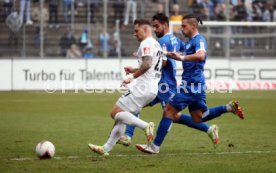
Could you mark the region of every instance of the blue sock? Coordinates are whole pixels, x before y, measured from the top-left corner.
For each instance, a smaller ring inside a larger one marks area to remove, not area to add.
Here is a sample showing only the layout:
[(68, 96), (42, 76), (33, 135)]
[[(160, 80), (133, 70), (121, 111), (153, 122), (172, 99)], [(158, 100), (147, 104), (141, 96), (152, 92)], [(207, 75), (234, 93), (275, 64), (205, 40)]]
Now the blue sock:
[(159, 125), (158, 129), (157, 130), (156, 136), (153, 143), (158, 146), (160, 146), (163, 142), (165, 138), (165, 137), (169, 131), (171, 126), (173, 122), (174, 121), (170, 118), (163, 117), (160, 122)]
[(191, 116), (183, 114), (180, 117), (180, 118), (178, 123), (181, 124), (187, 125), (189, 127), (197, 129), (202, 131), (207, 132), (209, 128), (209, 125), (205, 123), (201, 122), (203, 123), (197, 123), (193, 121)]
[[(135, 126), (130, 125), (126, 125), (125, 135), (131, 138), (132, 138), (134, 134)], [(139, 112), (138, 114), (135, 114), (133, 115), (139, 118)]]
[(205, 122), (213, 119), (218, 117), (222, 115), (222, 114), (227, 112), (226, 106), (218, 106), (216, 107), (210, 108), (205, 112), (204, 113), (203, 118), (202, 116), (202, 121)]

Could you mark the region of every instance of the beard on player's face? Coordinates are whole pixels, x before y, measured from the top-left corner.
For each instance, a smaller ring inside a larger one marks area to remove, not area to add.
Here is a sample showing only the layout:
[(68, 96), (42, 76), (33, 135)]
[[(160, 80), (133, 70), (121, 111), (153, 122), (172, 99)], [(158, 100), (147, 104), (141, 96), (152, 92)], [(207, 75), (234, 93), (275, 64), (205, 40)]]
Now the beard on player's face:
[(163, 36), (163, 33), (159, 33), (155, 32), (155, 35), (159, 38)]
[(163, 30), (159, 32), (155, 32), (156, 37), (160, 38), (160, 37), (164, 36), (164, 30)]

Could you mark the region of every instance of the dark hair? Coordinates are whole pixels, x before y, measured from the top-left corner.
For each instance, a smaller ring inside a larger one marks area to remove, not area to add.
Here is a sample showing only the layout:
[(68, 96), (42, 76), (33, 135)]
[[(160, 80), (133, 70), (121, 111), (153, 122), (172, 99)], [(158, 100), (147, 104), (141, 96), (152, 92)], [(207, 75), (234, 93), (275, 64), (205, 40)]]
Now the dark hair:
[(153, 20), (157, 20), (161, 23), (164, 24), (165, 23), (169, 24), (169, 19), (165, 14), (161, 13), (159, 13), (155, 14), (152, 18), (152, 22)]
[(183, 15), (183, 20), (186, 19), (194, 19), (199, 23), (202, 25), (203, 23), (202, 19), (198, 16), (196, 15), (190, 15), (192, 14), (184, 16)]
[(139, 26), (144, 25), (149, 25), (150, 27), (150, 22), (148, 20), (142, 19), (137, 19), (134, 21), (134, 25), (138, 24)]

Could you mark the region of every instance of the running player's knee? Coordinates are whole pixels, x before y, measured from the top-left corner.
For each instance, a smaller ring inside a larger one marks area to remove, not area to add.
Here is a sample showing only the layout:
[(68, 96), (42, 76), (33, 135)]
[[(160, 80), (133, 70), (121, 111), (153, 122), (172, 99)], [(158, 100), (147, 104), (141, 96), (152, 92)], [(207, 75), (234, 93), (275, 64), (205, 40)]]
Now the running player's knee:
[(110, 114), (113, 119), (115, 119), (115, 117), (117, 114), (118, 113), (123, 111), (119, 106), (115, 105), (112, 109), (112, 110)]
[(202, 122), (202, 118), (199, 116), (192, 116), (193, 121), (197, 123), (201, 123)]
[(195, 110), (197, 111), (190, 112), (193, 120), (194, 122), (198, 123), (202, 122), (202, 111), (200, 110)]
[(173, 118), (173, 123), (178, 123), (181, 115), (181, 112), (178, 112)]
[(111, 112), (110, 115), (112, 119), (113, 117), (113, 120), (118, 112), (118, 109), (117, 111), (116, 107), (114, 107)]
[(176, 118), (176, 116), (179, 111), (173, 107), (169, 104), (168, 103), (164, 109), (163, 116), (164, 117), (174, 119), (175, 116)]
[(114, 119), (117, 113), (116, 113), (112, 111), (111, 111), (110, 115), (112, 119), (113, 118)]
[(178, 123), (179, 121), (179, 119), (175, 118), (173, 118), (173, 123)]
[(164, 118), (168, 118), (173, 119), (173, 117), (169, 115), (163, 115)]
[(173, 114), (169, 111), (166, 111), (166, 109), (163, 113), (163, 117), (168, 118), (174, 119), (174, 118)]

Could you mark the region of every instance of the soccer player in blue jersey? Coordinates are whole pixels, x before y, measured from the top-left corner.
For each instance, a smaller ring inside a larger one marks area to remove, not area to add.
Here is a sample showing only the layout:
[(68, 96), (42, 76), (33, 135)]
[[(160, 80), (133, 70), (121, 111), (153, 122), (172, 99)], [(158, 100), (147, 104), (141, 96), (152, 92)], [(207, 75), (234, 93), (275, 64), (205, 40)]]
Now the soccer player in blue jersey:
[[(163, 117), (161, 120), (158, 128), (156, 137), (151, 145), (136, 144), (136, 147), (140, 150), (146, 153), (155, 154), (159, 153), (160, 147), (170, 129), (173, 122), (184, 124), (197, 129), (208, 132), (208, 125), (201, 123), (217, 117), (226, 112), (232, 112), (237, 115), (242, 119), (244, 118), (242, 109), (237, 101), (232, 101), (228, 104), (224, 106), (219, 106), (212, 108), (208, 108), (206, 104), (205, 82), (204, 71), (204, 66), (207, 56), (207, 44), (205, 38), (198, 33), (198, 22), (203, 23), (197, 16), (189, 15), (182, 18), (182, 33), (190, 39), (186, 42), (184, 51), (186, 55), (181, 55), (176, 52), (167, 52), (167, 56), (175, 60), (182, 61), (182, 65), (185, 70), (182, 74), (182, 82), (181, 86), (177, 88), (177, 92), (168, 100), (163, 112)], [(179, 114), (180, 111), (186, 108), (187, 106), (191, 115), (191, 116)], [(217, 127), (212, 128), (211, 126), (212, 131), (216, 131)], [(217, 141), (213, 141), (215, 145)], [(217, 135), (215, 132), (213, 135)]]
[[(176, 73), (176, 64), (175, 60), (168, 58), (167, 60), (165, 56), (165, 65), (162, 70), (162, 75), (161, 79), (159, 83), (159, 91), (156, 99), (151, 102), (148, 106), (152, 106), (160, 102), (163, 109), (169, 99), (175, 94), (177, 90)], [(169, 32), (169, 21), (167, 16), (163, 14), (156, 14), (152, 19), (152, 24), (155, 33), (158, 38), (158, 41), (163, 49), (163, 51), (176, 52), (180, 51), (184, 51), (184, 45), (182, 41)], [(193, 121), (191, 116), (183, 114), (179, 112), (177, 117), (172, 120), (176, 123), (183, 124), (196, 129), (206, 132), (212, 141), (215, 146), (218, 144), (219, 140), (218, 131), (218, 127), (215, 125), (210, 126), (204, 123), (197, 123)], [(126, 146), (130, 145), (131, 141), (134, 131), (134, 126), (127, 126), (125, 133), (125, 135), (121, 137), (118, 143), (122, 144)], [(158, 144), (161, 139), (160, 136), (165, 133), (164, 130), (159, 127), (157, 131), (157, 135), (155, 140)], [(217, 113), (213, 118), (222, 114), (225, 111)], [(210, 108), (211, 110), (216, 109), (220, 109), (216, 107), (214, 108)]]

